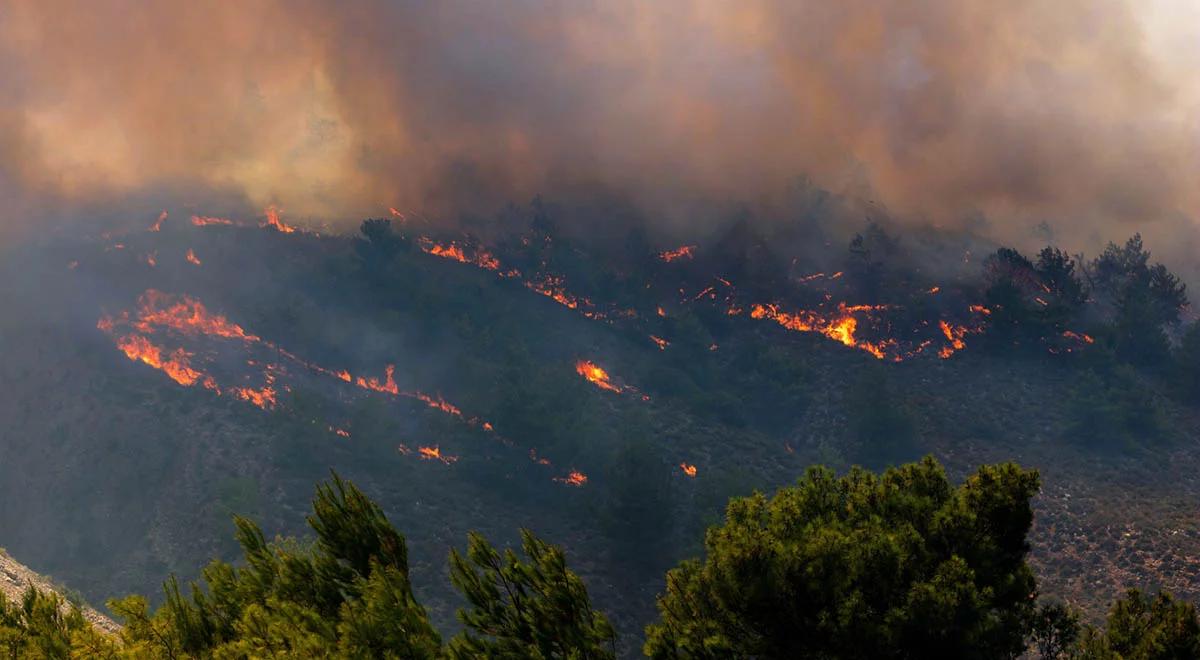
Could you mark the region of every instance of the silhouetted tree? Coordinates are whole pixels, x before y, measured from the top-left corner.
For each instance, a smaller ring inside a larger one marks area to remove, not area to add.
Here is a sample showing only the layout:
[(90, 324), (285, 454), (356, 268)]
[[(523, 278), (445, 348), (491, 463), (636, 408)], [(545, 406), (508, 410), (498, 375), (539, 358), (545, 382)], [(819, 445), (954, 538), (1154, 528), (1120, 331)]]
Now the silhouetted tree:
[(953, 487), (938, 462), (928, 458), (876, 476), (857, 468), (841, 479), (825, 468), (812, 468), (796, 486), (782, 489), (771, 500), (759, 494), (731, 501), (724, 525), (708, 531), (705, 561), (688, 560), (668, 573), (666, 593), (659, 598), (660, 620), (647, 628), (646, 654), (661, 658), (914, 658), (937, 657), (974, 658), (1014, 657), (1023, 651), (1033, 622), (1035, 581), (1028, 564), (1026, 536), (1032, 520), (1030, 500), (1039, 488), (1038, 474), (1010, 464), (982, 467), (961, 486)]

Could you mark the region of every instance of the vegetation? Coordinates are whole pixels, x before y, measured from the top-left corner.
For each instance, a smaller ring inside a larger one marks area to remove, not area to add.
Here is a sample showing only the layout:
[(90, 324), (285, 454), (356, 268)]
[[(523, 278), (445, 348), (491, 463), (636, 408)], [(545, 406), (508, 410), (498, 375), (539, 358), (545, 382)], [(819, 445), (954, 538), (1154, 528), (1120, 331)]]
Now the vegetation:
[[(981, 467), (960, 485), (952, 485), (941, 465), (929, 457), (876, 475), (856, 467), (840, 478), (824, 467), (812, 467), (800, 481), (768, 498), (761, 494), (730, 500), (724, 524), (709, 529), (704, 560), (687, 560), (667, 573), (666, 590), (658, 599), (659, 619), (646, 629), (645, 655), (658, 658), (1014, 658), (1029, 652), (1043, 658), (1151, 660), (1200, 657), (1200, 619), (1194, 606), (1162, 592), (1152, 597), (1134, 589), (1113, 605), (1103, 628), (1082, 625), (1077, 611), (1058, 603), (1038, 604), (1036, 578), (1026, 562), (1032, 499), (1039, 489), (1039, 474), (1008, 463)], [(522, 530), (523, 558), (511, 549), (500, 552), (479, 534), (470, 534), (466, 554), (450, 553), (451, 581), (468, 603), (457, 615), (464, 628), (446, 644), (430, 624), (409, 583), (405, 539), (359, 489), (336, 475), (318, 488), (308, 520), (316, 539), (308, 543), (283, 538), (268, 543), (255, 523), (235, 518), (243, 566), (214, 561), (185, 598), (173, 577), (165, 585), (166, 602), (152, 613), (143, 596), (131, 596), (108, 604), (125, 623), (118, 636), (110, 637), (91, 627), (75, 605), (31, 588), (17, 604), (0, 596), (0, 649), (13, 658), (162, 658), (331, 657), (392, 658), (616, 658), (615, 633), (604, 614), (592, 607), (586, 586), (566, 565), (563, 551)]]

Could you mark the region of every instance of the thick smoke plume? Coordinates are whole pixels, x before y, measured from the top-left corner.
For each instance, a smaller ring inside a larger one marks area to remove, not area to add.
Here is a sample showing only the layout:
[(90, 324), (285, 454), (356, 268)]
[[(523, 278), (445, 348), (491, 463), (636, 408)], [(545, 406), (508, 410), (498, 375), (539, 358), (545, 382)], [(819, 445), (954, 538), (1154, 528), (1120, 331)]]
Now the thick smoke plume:
[(902, 216), (948, 224), (973, 212), (1026, 228), (1035, 220), (1108, 238), (1112, 223), (1183, 227), (1200, 214), (1200, 81), (1193, 68), (1200, 48), (1200, 11), (1185, 0), (827, 1), (746, 0), (561, 2), (360, 2), (281, 1), (161, 3), (0, 0), (0, 194), (6, 198), (0, 221), (8, 230), (52, 217), (131, 207), (150, 218), (159, 199), (203, 210), (214, 201), (251, 208), (278, 202), (294, 217), (351, 220), (392, 207), (445, 214), (525, 200), (538, 192), (556, 196), (615, 191), (656, 216), (684, 224), (713, 202), (757, 199), (806, 174), (822, 186), (876, 197)]

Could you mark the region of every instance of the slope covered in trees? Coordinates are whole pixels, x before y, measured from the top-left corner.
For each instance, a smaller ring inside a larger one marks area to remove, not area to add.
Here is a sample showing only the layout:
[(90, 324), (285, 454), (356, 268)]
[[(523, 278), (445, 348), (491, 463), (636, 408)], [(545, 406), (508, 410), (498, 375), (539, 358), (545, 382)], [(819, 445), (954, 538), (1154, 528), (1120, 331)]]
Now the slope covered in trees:
[[(937, 462), (928, 458), (875, 475), (859, 468), (840, 478), (825, 468), (813, 468), (796, 485), (780, 489), (770, 500), (760, 494), (730, 501), (724, 523), (708, 530), (704, 560), (687, 560), (667, 574), (666, 592), (658, 598), (659, 619), (646, 629), (645, 655), (657, 658), (1014, 658), (1028, 652), (1042, 658), (1125, 659), (1193, 658), (1200, 652), (1200, 620), (1194, 607), (1164, 593), (1149, 597), (1134, 589), (1113, 605), (1104, 627), (1080, 626), (1078, 613), (1057, 603), (1038, 603), (1036, 578), (1026, 561), (1033, 500), (1040, 477), (1011, 463), (984, 467), (955, 487)], [(467, 604), (457, 611), (462, 630), (444, 641), (412, 594), (405, 540), (372, 500), (337, 475), (318, 487), (308, 519), (314, 538), (266, 540), (258, 525), (242, 517), (234, 519), (243, 559), (236, 565), (214, 560), (184, 594), (174, 576), (165, 583), (165, 603), (152, 612), (144, 596), (131, 596), (109, 603), (125, 625), (114, 635), (89, 626), (75, 605), (65, 607), (56, 596), (31, 588), (18, 603), (0, 597), (0, 647), (12, 657), (244, 658), (249, 657), (474, 658), (615, 658), (617, 637), (606, 616), (594, 608), (582, 580), (566, 566), (564, 551), (522, 530), (521, 553), (497, 550), (482, 536), (471, 534), (466, 554), (450, 553), (451, 580)]]

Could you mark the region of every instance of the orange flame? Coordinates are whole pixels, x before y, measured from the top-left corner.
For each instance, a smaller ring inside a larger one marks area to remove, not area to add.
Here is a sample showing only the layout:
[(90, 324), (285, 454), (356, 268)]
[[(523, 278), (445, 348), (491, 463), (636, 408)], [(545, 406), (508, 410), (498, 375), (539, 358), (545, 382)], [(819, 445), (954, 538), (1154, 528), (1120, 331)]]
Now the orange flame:
[(750, 317), (756, 319), (770, 319), (789, 330), (801, 332), (815, 332), (848, 346), (865, 351), (880, 359), (885, 359), (886, 350), (894, 344), (894, 340), (875, 343), (856, 339), (855, 334), (859, 322), (852, 314), (883, 310), (885, 306), (858, 305), (848, 306), (843, 303), (838, 303), (836, 314), (829, 316), (814, 311), (804, 310), (794, 313), (781, 312), (776, 304), (766, 305), (756, 304), (752, 307)]
[(186, 254), (186, 260), (190, 263), (197, 266), (203, 265), (201, 261), (195, 254), (193, 250), (189, 248)]
[(260, 226), (263, 228), (272, 228), (281, 233), (289, 234), (297, 231), (296, 228), (285, 223), (280, 220), (279, 215), (281, 210), (273, 205), (267, 207), (264, 211), (266, 218)]
[(153, 232), (160, 232), (163, 222), (168, 218), (168, 212), (164, 209), (159, 215), (155, 223), (148, 228), (148, 231)]
[(940, 320), (939, 325), (942, 332), (950, 344), (942, 347), (939, 351), (939, 357), (943, 359), (947, 359), (956, 352), (965, 348), (966, 345), (963, 339), (970, 329), (964, 326), (954, 326), (948, 323), (944, 320)]
[(191, 218), (191, 224), (198, 227), (218, 225), (223, 226), (231, 226), (235, 224), (233, 221), (225, 218), (192, 215)]
[(1069, 330), (1062, 332), (1062, 336), (1068, 338), (1088, 344), (1093, 344), (1095, 340), (1091, 336), (1084, 333), (1077, 333)]
[(578, 487), (580, 487), (586, 484), (588, 480), (587, 476), (577, 470), (572, 470), (564, 477), (557, 477), (553, 478), (553, 481), (567, 485)]
[(242, 327), (229, 321), (222, 315), (210, 313), (201, 302), (186, 295), (176, 297), (151, 289), (139, 296), (139, 311), (138, 320), (133, 326), (140, 331), (148, 334), (153, 332), (153, 326), (167, 327), (185, 334), (201, 334), (218, 337), (239, 339), (249, 342), (261, 341), (259, 337), (246, 333)]
[(661, 252), (657, 255), (659, 259), (665, 262), (671, 262), (680, 259), (691, 259), (694, 255), (695, 245), (686, 245), (674, 249)]
[(459, 457), (451, 455), (446, 455), (442, 453), (438, 445), (432, 446), (418, 446), (418, 457), (424, 460), (437, 460), (449, 465), (457, 461)]
[(191, 367), (189, 362), (190, 354), (181, 348), (169, 353), (139, 335), (129, 335), (117, 339), (117, 346), (130, 360), (139, 361), (163, 372), (178, 384), (189, 387), (199, 382), (211, 389), (216, 389), (215, 381), (201, 372)]
[(650, 339), (658, 346), (660, 350), (664, 350), (670, 345), (669, 341), (654, 335), (649, 335)]
[(277, 404), (276, 392), (274, 388), (268, 385), (257, 389), (252, 388), (234, 387), (229, 389), (235, 396), (256, 406), (264, 410), (273, 409)]
[(621, 393), (623, 388), (612, 383), (609, 374), (602, 368), (590, 361), (580, 360), (575, 365), (577, 373), (600, 388), (617, 393)]
[(681, 462), (679, 466), (685, 475), (692, 478), (696, 477), (697, 473), (697, 468), (695, 465), (686, 463), (687, 462)]

